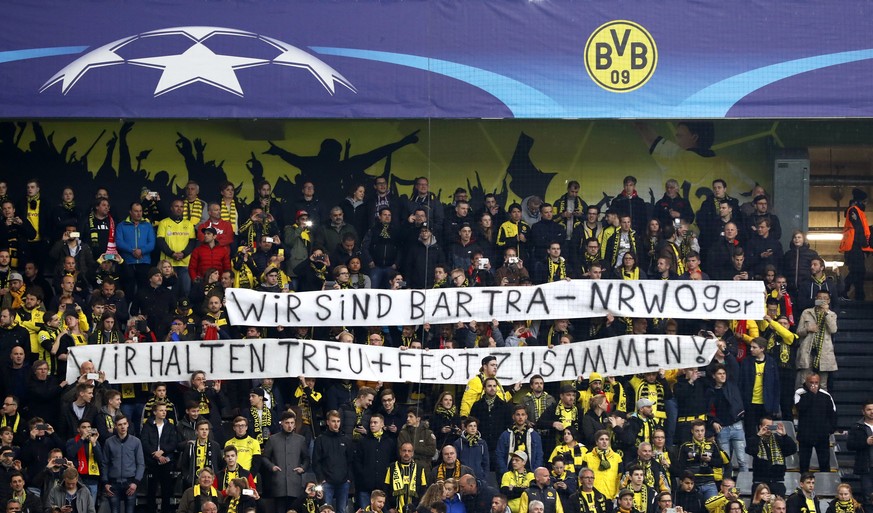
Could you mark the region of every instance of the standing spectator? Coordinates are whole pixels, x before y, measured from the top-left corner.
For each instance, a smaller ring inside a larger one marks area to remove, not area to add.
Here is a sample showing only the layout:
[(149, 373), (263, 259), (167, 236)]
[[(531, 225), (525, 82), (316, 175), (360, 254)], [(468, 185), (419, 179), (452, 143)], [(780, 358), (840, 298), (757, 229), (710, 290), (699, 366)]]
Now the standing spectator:
[(148, 507), (150, 511), (157, 511), (156, 497), (158, 484), (161, 489), (161, 512), (170, 511), (170, 504), (175, 486), (172, 471), (176, 462), (176, 449), (179, 445), (180, 441), (176, 427), (167, 420), (168, 411), (167, 404), (159, 401), (153, 408), (154, 417), (148, 420), (142, 428), (141, 439), (145, 462), (149, 475), (147, 490)]
[(807, 273), (811, 266), (812, 260), (820, 256), (815, 250), (811, 249), (805, 235), (802, 231), (797, 230), (793, 233), (792, 238), (789, 244), (789, 249), (783, 254), (782, 272), (786, 277), (788, 281), (788, 290), (791, 297), (797, 298), (802, 286), (809, 278)]
[(820, 257), (816, 256), (811, 259), (809, 270), (809, 274), (804, 276), (802, 280), (796, 297), (798, 306), (798, 311), (803, 311), (814, 306), (817, 293), (821, 290), (829, 292), (832, 298), (837, 292), (837, 287), (833, 279), (825, 274), (825, 261)]
[(567, 183), (567, 192), (555, 201), (554, 206), (555, 212), (558, 217), (558, 223), (562, 226), (565, 231), (564, 240), (571, 240), (574, 228), (577, 222), (583, 221), (587, 206), (579, 195), (581, 186), (578, 181), (572, 180)]
[(666, 181), (664, 195), (654, 206), (653, 217), (657, 218), (661, 223), (662, 227), (674, 224), (676, 219), (684, 221), (690, 224), (694, 219), (694, 214), (690, 202), (686, 199), (679, 195), (680, 189), (678, 181), (671, 178)]
[(143, 286), (148, 279), (147, 273), (151, 265), (151, 255), (155, 248), (156, 240), (154, 228), (143, 216), (143, 209), (141, 204), (135, 202), (130, 205), (129, 217), (118, 225), (116, 240), (119, 253), (123, 260), (121, 270), (126, 292), (128, 297), (135, 297), (138, 287)]
[(627, 215), (631, 217), (633, 230), (638, 233), (644, 233), (649, 216), (647, 212), (646, 202), (637, 193), (636, 189), (637, 179), (633, 176), (628, 175), (623, 180), (623, 188), (621, 192), (613, 198), (609, 209), (616, 210), (620, 216)]
[(614, 505), (612, 501), (607, 499), (606, 496), (594, 487), (595, 471), (589, 468), (584, 468), (579, 471), (578, 477), (579, 481), (578, 493), (571, 495), (570, 503), (566, 505), (568, 511), (578, 511), (574, 508), (578, 508), (579, 513), (612, 513), (614, 510)]
[[(246, 212), (248, 210), (236, 196), (236, 190), (233, 183), (224, 180), (219, 186), (220, 199), (217, 204), (219, 208), (219, 215), (218, 219), (229, 223), (231, 240), (233, 239), (233, 234), (237, 231), (243, 220)], [(209, 205), (209, 218), (203, 224), (214, 224), (218, 221), (213, 217), (212, 210), (212, 204)], [(225, 245), (222, 238), (225, 234), (220, 232), (219, 242), (223, 245)]]
[(760, 418), (757, 431), (749, 432), (746, 444), (746, 452), (753, 457), (753, 490), (760, 484), (766, 484), (776, 495), (785, 496), (785, 487), (784, 483), (786, 468), (785, 459), (797, 452), (797, 446), (792, 438), (786, 435), (784, 424), (775, 424), (771, 417), (765, 416)]
[(195, 480), (200, 474), (203, 469), (208, 467), (214, 475), (214, 469), (218, 468), (221, 460), (221, 448), (215, 441), (209, 439), (211, 431), (209, 421), (204, 418), (196, 421), (195, 433), (196, 439), (187, 439), (183, 431), (186, 421), (181, 421), (179, 426), (180, 436), (184, 440), (179, 447), (179, 458), (177, 466), (181, 473), (181, 478), (185, 488), (195, 485)]
[(388, 494), (388, 501), (389, 511), (399, 513), (415, 512), (420, 498), (427, 491), (428, 482), (427, 477), (429, 473), (413, 459), (413, 443), (409, 442), (399, 443), (399, 458), (391, 465), (386, 473), (384, 484)]
[(326, 421), (328, 429), (316, 438), (314, 446), (312, 461), (317, 480), (323, 487), (325, 503), (332, 505), (337, 512), (344, 513), (349, 491), (352, 474), (353, 449), (351, 440), (340, 432), (340, 415), (336, 410), (332, 410), (327, 413)]
[(429, 180), (425, 177), (416, 177), (413, 191), (403, 213), (402, 218), (406, 218), (411, 214), (415, 212), (416, 208), (423, 207), (426, 209), (428, 221), (432, 224), (433, 233), (442, 233), (443, 226), (444, 208), (433, 193), (429, 191)]
[(358, 508), (364, 508), (370, 503), (369, 490), (381, 489), (384, 476), (397, 456), (397, 444), (395, 438), (387, 434), (385, 430), (385, 421), (382, 414), (376, 413), (370, 417), (368, 433), (359, 440), (355, 445), (353, 463), (355, 486), (357, 493)]
[(761, 276), (765, 275), (765, 268), (771, 264), (778, 271), (783, 259), (783, 249), (780, 241), (771, 230), (771, 222), (769, 218), (764, 218), (758, 221), (756, 234), (752, 235), (746, 243), (746, 251), (749, 261), (749, 265), (755, 274)]
[(304, 437), (295, 433), (296, 421), (296, 415), (292, 412), (284, 412), (281, 417), (281, 431), (269, 438), (264, 447), (263, 458), (274, 466), (279, 468), (270, 475), (265, 477), (265, 481), (269, 479), (271, 493), (274, 500), (274, 513), (283, 513), (290, 509), (303, 490), (303, 474), (309, 470), (310, 462), (308, 446)]
[(847, 445), (848, 450), (855, 452), (854, 467), (854, 473), (860, 477), (861, 483), (861, 488), (866, 504), (873, 505), (873, 398), (865, 400), (862, 406), (862, 417), (849, 430)]
[(796, 386), (800, 388), (808, 376), (814, 371), (819, 373), (821, 380), (821, 388), (827, 391), (828, 375), (838, 369), (833, 345), (833, 334), (837, 332), (837, 314), (829, 308), (831, 298), (830, 293), (821, 289), (816, 295), (815, 306), (804, 310), (797, 324), (797, 335), (802, 338), (797, 353), (797, 370)]
[(737, 200), (727, 195), (727, 185), (725, 180), (719, 178), (712, 181), (712, 195), (705, 198), (701, 204), (701, 206), (696, 215), (697, 224), (700, 228), (700, 244), (702, 252), (708, 252), (709, 247), (713, 241), (717, 239), (721, 231), (722, 222), (720, 211), (720, 201), (725, 200), (734, 212), (739, 212), (739, 205)]
[(400, 263), (399, 246), (401, 239), (397, 229), (392, 223), (392, 211), (388, 206), (380, 207), (378, 221), (365, 235), (362, 245), (362, 255), (365, 263), (369, 266), (371, 280), (374, 288), (386, 288), (389, 273), (398, 268)]
[(801, 473), (808, 472), (813, 448), (815, 449), (818, 459), (819, 472), (831, 472), (830, 460), (829, 437), (836, 429), (836, 406), (832, 396), (826, 391), (820, 389), (820, 376), (815, 372), (806, 377), (803, 387), (799, 388), (795, 395), (795, 402), (798, 415), (797, 441), (799, 445), (799, 467)]
[(740, 366), (739, 385), (745, 407), (745, 421), (744, 425), (747, 435), (757, 431), (759, 419), (765, 415), (774, 416), (779, 413), (780, 397), (779, 372), (776, 360), (768, 356), (766, 352), (767, 341), (761, 338), (754, 338), (749, 347), (750, 357), (745, 357)]
[(182, 215), (184, 219), (191, 222), (195, 227), (205, 221), (207, 210), (205, 201), (199, 198), (200, 187), (198, 183), (190, 179), (185, 187), (184, 194), (183, 211)]
[(412, 444), (414, 448), (414, 460), (427, 476), (431, 469), (431, 462), (436, 453), (436, 439), (434, 433), (422, 421), (422, 416), (420, 411), (415, 407), (410, 407), (407, 413), (407, 422), (399, 432), (397, 441), (398, 447), (406, 443)]
[(90, 420), (84, 419), (79, 423), (78, 434), (66, 442), (65, 454), (68, 460), (73, 462), (79, 474), (79, 479), (91, 492), (92, 497), (96, 497), (101, 480), (106, 471), (105, 464), (105, 458), (102, 447), (98, 440), (99, 434), (92, 426)]
[(488, 444), (482, 438), (478, 430), (479, 422), (477, 418), (468, 415), (463, 423), (464, 431), (462, 435), (454, 444), (459, 460), (472, 469), (476, 479), (486, 479), (490, 471), (490, 464), (491, 460)]
[(133, 436), (128, 434), (129, 422), (126, 417), (120, 416), (116, 423), (116, 434), (105, 441), (105, 448), (104, 452), (106, 473), (103, 477), (104, 491), (109, 500), (112, 513), (121, 513), (121, 502), (125, 503), (125, 513), (135, 513), (137, 489), (143, 478), (145, 467), (142, 446), (140, 440)]
[[(677, 462), (681, 471), (693, 472), (695, 484), (703, 500), (707, 502), (707, 509), (709, 509), (708, 500), (718, 494), (714, 476), (714, 469), (719, 468), (729, 463), (716, 443), (706, 439), (706, 421), (699, 420), (693, 422), (691, 427), (692, 439), (680, 446)], [(722, 484), (723, 488), (728, 480), (724, 479)]]
[[(96, 513), (94, 499), (87, 487), (79, 482), (79, 475), (75, 468), (69, 467), (63, 472), (63, 481), (53, 486), (44, 500), (48, 512), (60, 511), (62, 512), (69, 511), (74, 511), (77, 513)], [(74, 510), (69, 506), (76, 505)], [(68, 507), (65, 511), (64, 507)]]
[(84, 216), (82, 210), (75, 200), (75, 190), (71, 187), (64, 187), (61, 193), (61, 202), (53, 208), (51, 218), (51, 238), (56, 238), (62, 234), (66, 226), (81, 227), (84, 223)]
[(86, 242), (90, 244), (92, 255), (102, 255), (106, 253), (112, 254), (116, 253), (116, 224), (110, 213), (110, 201), (106, 198), (98, 198), (95, 203), (94, 207), (88, 217), (88, 221), (83, 234)]
[[(867, 253), (873, 252), (873, 247), (870, 246), (870, 230), (865, 213), (867, 193), (855, 187), (852, 191), (852, 199), (846, 212), (842, 240), (838, 250), (844, 254), (844, 259), (849, 271), (845, 281), (845, 288), (842, 292), (841, 299), (848, 300), (849, 291), (854, 288), (854, 301), (865, 301), (865, 294), (864, 287), (866, 271), (865, 257)], [(827, 380), (823, 379), (823, 388)]]
[(189, 274), (193, 280), (204, 280), (206, 270), (211, 269), (217, 270), (221, 273), (231, 270), (229, 249), (225, 246), (219, 245), (217, 238), (217, 230), (212, 227), (208, 226), (200, 229), (203, 236), (203, 242), (192, 251), (188, 266), (188, 270)]
[(740, 471), (747, 471), (748, 467), (745, 454), (746, 442), (745, 432), (742, 419), (745, 408), (740, 390), (735, 381), (729, 379), (726, 367), (722, 364), (717, 364), (710, 368), (713, 385), (708, 392), (708, 411), (714, 411), (715, 415), (711, 417), (712, 427), (716, 434), (719, 446), (731, 456), (736, 455)]
[(188, 268), (190, 261), (190, 256), (196, 246), (196, 237), (194, 223), (183, 218), (183, 201), (179, 199), (173, 201), (170, 216), (159, 223), (157, 231), (157, 246), (160, 250), (163, 258), (169, 260), (179, 280), (180, 293), (185, 296), (190, 292), (191, 284), (191, 278)]
[(525, 453), (524, 461), (530, 463), (528, 468), (533, 469), (543, 466), (543, 444), (539, 433), (532, 428), (533, 423), (529, 423), (526, 405), (516, 404), (513, 406), (512, 423), (500, 436), (495, 451), (495, 467), (498, 475), (502, 475), (508, 471), (511, 455), (518, 451)]
[[(208, 204), (208, 217), (200, 224), (195, 226), (198, 241), (202, 242), (204, 238), (203, 228), (212, 227), (216, 232), (215, 239), (218, 245), (228, 248), (229, 251), (235, 249), (235, 233), (234, 224), (222, 217), (223, 215), (227, 215), (228, 211), (221, 209), (224, 204), (214, 203)], [(236, 221), (235, 208), (233, 220)]]
[(621, 455), (612, 449), (610, 441), (611, 433), (607, 430), (601, 430), (594, 434), (595, 445), (584, 457), (585, 466), (595, 472), (594, 488), (603, 493), (607, 500), (614, 500), (618, 494), (619, 478), (624, 472), (622, 459)]

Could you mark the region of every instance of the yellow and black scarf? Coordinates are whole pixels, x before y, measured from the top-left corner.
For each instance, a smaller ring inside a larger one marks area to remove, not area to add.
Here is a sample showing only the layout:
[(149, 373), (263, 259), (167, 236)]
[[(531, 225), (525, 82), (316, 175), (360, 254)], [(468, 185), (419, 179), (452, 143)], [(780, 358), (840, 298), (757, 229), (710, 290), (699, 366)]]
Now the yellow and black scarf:
[(813, 345), (811, 349), (812, 363), (811, 365), (813, 370), (819, 370), (821, 362), (822, 352), (825, 335), (825, 323), (826, 313), (823, 309), (816, 311), (817, 332), (814, 334)]
[(559, 257), (559, 261), (556, 263), (550, 258), (547, 259), (548, 269), (548, 282), (560, 281), (567, 277), (565, 260), (563, 257)]
[(781, 448), (778, 443), (775, 436), (771, 434), (770, 436), (760, 437), (760, 440), (756, 457), (763, 460), (769, 461), (771, 465), (784, 465), (785, 463), (784, 457)]
[(252, 406), (250, 411), (253, 419), (253, 430), (256, 435), (256, 439), (261, 446), (269, 437), (270, 435), (264, 436), (264, 428), (270, 429), (272, 425), (272, 414), (269, 408), (264, 407), (261, 411), (261, 415), (258, 414), (259, 410)]
[(456, 462), (454, 469), (453, 468), (451, 472), (451, 476), (446, 474), (446, 467), (444, 463), (440, 464), (437, 468), (437, 480), (445, 480), (448, 476), (456, 480), (460, 478), (461, 474), (460, 475), (461, 466), (460, 462)]

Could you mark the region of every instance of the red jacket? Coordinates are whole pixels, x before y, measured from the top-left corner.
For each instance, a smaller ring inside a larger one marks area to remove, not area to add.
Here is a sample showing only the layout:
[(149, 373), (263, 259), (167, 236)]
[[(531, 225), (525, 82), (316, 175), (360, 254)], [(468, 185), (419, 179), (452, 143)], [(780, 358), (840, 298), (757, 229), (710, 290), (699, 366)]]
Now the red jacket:
[(220, 273), (231, 270), (229, 248), (216, 244), (212, 249), (205, 243), (194, 249), (191, 255), (188, 268), (192, 280), (198, 277), (202, 277), (203, 273), (210, 268), (216, 268)]
[(235, 235), (231, 223), (224, 220), (220, 220), (215, 223), (208, 219), (196, 227), (197, 240), (202, 243), (204, 239), (202, 229), (206, 227), (211, 227), (215, 229), (217, 233), (216, 238), (217, 243), (222, 246), (229, 247), (234, 241)]

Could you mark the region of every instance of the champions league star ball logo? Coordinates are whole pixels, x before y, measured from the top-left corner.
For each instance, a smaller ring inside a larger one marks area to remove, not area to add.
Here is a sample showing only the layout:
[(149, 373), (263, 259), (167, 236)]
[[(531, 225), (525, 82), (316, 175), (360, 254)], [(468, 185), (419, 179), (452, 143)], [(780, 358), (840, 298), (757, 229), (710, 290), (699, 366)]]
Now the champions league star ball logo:
[[(220, 27), (189, 26), (155, 30), (123, 38), (95, 49), (78, 58), (51, 77), (41, 88), (40, 93), (60, 82), (62, 92), (65, 96), (88, 71), (97, 68), (127, 64), (163, 70), (154, 92), (155, 97), (168, 93), (194, 83), (204, 83), (243, 98), (243, 91), (236, 74), (237, 70), (272, 64), (307, 69), (331, 95), (335, 94), (337, 83), (356, 93), (356, 89), (344, 76), (327, 64), (304, 50), (279, 40), (250, 32)], [(136, 49), (137, 45), (154, 38), (166, 38), (172, 36), (185, 38), (191, 43), (180, 54), (166, 55), (140, 56), (127, 58), (123, 56), (127, 51)], [(226, 38), (247, 38), (265, 46), (257, 54), (270, 53), (270, 57), (250, 57), (220, 53), (214, 49), (228, 46), (219, 40)]]

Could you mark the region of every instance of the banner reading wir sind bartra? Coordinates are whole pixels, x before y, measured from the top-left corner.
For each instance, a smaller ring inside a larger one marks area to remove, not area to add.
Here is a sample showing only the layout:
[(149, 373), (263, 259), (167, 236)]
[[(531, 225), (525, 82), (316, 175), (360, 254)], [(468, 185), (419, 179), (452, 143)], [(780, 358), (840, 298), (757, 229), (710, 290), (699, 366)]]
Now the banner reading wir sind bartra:
[(759, 319), (765, 311), (764, 287), (760, 281), (571, 280), (524, 287), (485, 287), (413, 290), (347, 289), (284, 294), (251, 291), (247, 289), (229, 289), (226, 295), (228, 315), (232, 324), (250, 326), (365, 326), (450, 323), (496, 319), (500, 321), (598, 317), (611, 313), (615, 316), (657, 318)]

